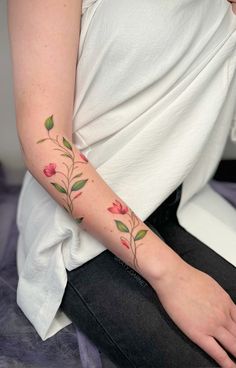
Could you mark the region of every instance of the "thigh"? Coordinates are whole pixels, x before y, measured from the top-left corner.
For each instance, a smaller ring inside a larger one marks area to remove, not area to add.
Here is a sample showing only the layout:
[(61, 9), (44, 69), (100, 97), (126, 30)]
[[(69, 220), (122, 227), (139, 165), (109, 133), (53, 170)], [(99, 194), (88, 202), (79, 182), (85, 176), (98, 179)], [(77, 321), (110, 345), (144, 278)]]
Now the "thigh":
[(196, 268), (210, 275), (228, 292), (234, 302), (236, 303), (236, 267), (230, 263), (209, 247), (184, 229), (178, 222), (177, 217), (172, 217), (172, 219), (161, 226), (157, 226), (157, 228), (167, 244), (187, 262)]
[(152, 368), (156, 367), (161, 368), (217, 367), (216, 363), (202, 350), (187, 337), (182, 332), (172, 321), (165, 311), (152, 287), (137, 273), (108, 250), (107, 250), (80, 267), (72, 271), (68, 271), (68, 282), (61, 306), (63, 310), (69, 317), (98, 347), (102, 351), (120, 368)]

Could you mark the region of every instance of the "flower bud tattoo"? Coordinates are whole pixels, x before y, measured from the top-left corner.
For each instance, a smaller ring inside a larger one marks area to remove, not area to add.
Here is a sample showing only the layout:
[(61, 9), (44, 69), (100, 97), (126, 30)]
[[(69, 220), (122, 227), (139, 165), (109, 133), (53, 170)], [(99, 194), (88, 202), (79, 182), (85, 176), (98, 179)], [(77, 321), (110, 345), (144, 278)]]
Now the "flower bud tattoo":
[[(61, 171), (57, 169), (57, 163), (49, 163), (44, 167), (43, 172), (46, 177), (50, 178), (57, 174), (59, 175), (60, 179), (60, 183), (54, 181), (50, 182), (57, 191), (63, 194), (63, 201), (65, 202), (64, 209), (73, 216), (73, 201), (79, 197), (82, 193), (81, 189), (86, 185), (88, 179), (82, 179), (83, 172), (78, 172), (78, 164), (87, 164), (88, 160), (84, 154), (80, 152), (81, 153), (74, 152), (73, 146), (70, 143), (65, 137), (62, 137), (62, 142), (59, 141), (58, 135), (56, 135), (56, 138), (51, 136), (51, 130), (53, 129), (54, 125), (53, 115), (50, 115), (45, 121), (44, 125), (47, 131), (48, 137), (38, 140), (36, 144), (42, 143), (46, 141), (51, 141), (56, 147), (52, 149), (59, 151), (61, 156), (65, 157), (65, 162), (63, 162), (65, 169)], [(81, 223), (84, 217), (75, 218), (76, 223)]]
[(113, 203), (112, 207), (107, 208), (107, 210), (114, 214), (117, 214), (128, 217), (130, 228), (123, 222), (117, 219), (114, 220), (116, 225), (117, 229), (123, 233), (128, 235), (120, 237), (121, 245), (132, 251), (134, 259), (133, 260), (133, 264), (135, 269), (139, 268), (137, 260), (137, 250), (139, 246), (143, 244), (143, 243), (136, 244), (136, 242), (144, 238), (148, 230), (143, 229), (139, 230), (134, 235), (134, 230), (136, 229), (140, 222), (135, 213), (131, 210), (125, 205), (123, 205), (116, 199)]

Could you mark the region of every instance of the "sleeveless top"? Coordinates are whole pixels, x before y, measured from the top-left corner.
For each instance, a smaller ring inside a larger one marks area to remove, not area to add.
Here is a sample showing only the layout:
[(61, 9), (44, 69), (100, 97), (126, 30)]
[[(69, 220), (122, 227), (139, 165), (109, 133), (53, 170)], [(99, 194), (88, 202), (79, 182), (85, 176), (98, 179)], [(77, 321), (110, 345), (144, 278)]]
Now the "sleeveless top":
[[(107, 183), (143, 221), (183, 182), (182, 193), (177, 215), (179, 224), (231, 263), (236, 267), (236, 210), (208, 184), (218, 165), (231, 129), (233, 140), (235, 128), (236, 74), (236, 16), (227, 0), (181, 0), (177, 1), (155, 0), (88, 0), (83, 2), (80, 41), (78, 55), (73, 120), (73, 141)], [(79, 226), (34, 178), (27, 169), (24, 178), (17, 209), (17, 224), (19, 231), (17, 250), (17, 266), (19, 277), (16, 302), (44, 341), (72, 322), (59, 308), (67, 282), (66, 269), (71, 270), (80, 266), (104, 251), (106, 247)]]

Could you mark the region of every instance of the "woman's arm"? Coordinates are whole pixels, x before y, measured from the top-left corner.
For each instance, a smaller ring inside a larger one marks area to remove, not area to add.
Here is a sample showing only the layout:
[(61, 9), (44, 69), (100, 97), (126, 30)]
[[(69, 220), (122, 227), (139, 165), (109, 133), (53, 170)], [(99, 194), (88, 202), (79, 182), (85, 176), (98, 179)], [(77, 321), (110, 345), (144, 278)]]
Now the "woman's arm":
[[(24, 160), (29, 171), (57, 202), (87, 231), (97, 238), (112, 252), (140, 273), (152, 285), (166, 310), (173, 320), (190, 339), (200, 346), (224, 368), (231, 368), (236, 366), (226, 353), (225, 349), (236, 355), (236, 307), (226, 292), (209, 276), (187, 264), (141, 220), (107, 184), (72, 142), (72, 121), (76, 66), (79, 38), (81, 11), (81, 0), (8, 0), (9, 26), (12, 56), (17, 129), (22, 148)], [(225, 350), (216, 342), (215, 338), (221, 342)]]
[(138, 217), (106, 183), (87, 159), (72, 142), (72, 121), (76, 66), (80, 32), (81, 0), (52, 0), (48, 1), (38, 0), (10, 0), (8, 4), (9, 26), (13, 65), (15, 102), (17, 127), (18, 134), (27, 168), (36, 179), (65, 210), (87, 231), (97, 238), (111, 251), (150, 281), (154, 278), (159, 278), (178, 256), (144, 223)]

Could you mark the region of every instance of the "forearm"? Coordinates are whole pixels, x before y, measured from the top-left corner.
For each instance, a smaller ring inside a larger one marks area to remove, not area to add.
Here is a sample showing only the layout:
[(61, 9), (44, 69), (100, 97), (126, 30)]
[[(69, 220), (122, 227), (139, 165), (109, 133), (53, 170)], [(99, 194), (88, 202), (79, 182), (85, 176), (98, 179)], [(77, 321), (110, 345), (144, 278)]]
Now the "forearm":
[[(22, 145), (26, 166), (34, 177), (83, 229), (99, 240), (112, 252), (150, 281), (160, 276), (173, 268), (173, 259), (179, 258), (147, 225), (143, 223), (112, 189), (106, 183), (92, 165), (83, 156), (72, 142), (72, 120), (74, 105), (76, 72), (80, 73), (77, 66), (82, 0), (52, 0), (45, 3), (39, 0), (8, 0), (8, 14), (13, 68), (16, 121), (18, 135)], [(54, 126), (52, 119), (45, 120), (53, 114)]]
[(26, 166), (34, 177), (69, 214), (83, 230), (88, 232), (99, 240), (112, 252), (133, 268), (149, 281), (153, 278), (161, 277), (162, 273), (170, 266), (170, 259), (178, 257), (127, 205), (107, 184), (88, 160), (72, 142), (70, 138), (57, 129), (56, 119), (52, 116), (37, 124), (37, 129), (31, 130), (29, 135), (26, 131), (19, 134)]

